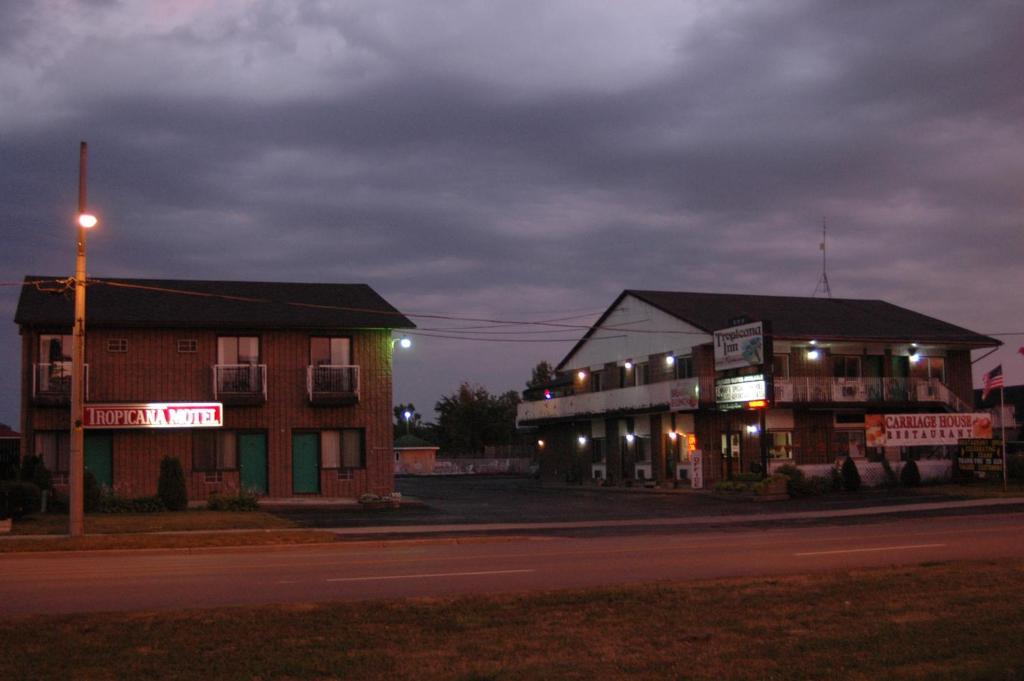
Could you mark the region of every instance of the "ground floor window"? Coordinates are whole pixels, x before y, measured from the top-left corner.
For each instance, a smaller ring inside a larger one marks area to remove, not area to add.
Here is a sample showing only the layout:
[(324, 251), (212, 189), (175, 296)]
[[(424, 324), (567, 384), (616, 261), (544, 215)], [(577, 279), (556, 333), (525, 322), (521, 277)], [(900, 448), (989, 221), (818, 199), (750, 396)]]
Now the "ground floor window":
[(769, 433), (769, 454), (772, 459), (793, 459), (793, 435), (792, 431), (773, 431)]
[(339, 478), (346, 479), (352, 477), (352, 471), (365, 468), (365, 431), (361, 429), (322, 430), (320, 434), (321, 456), (321, 466), (325, 469), (335, 469)]
[(208, 482), (218, 482), (222, 480), (224, 471), (232, 471), (237, 469), (238, 453), (237, 435), (236, 431), (226, 430), (209, 431), (205, 430), (195, 430), (193, 436), (192, 469), (204, 473)]
[(67, 484), (70, 453), (70, 433), (66, 431), (36, 431), (35, 436), (35, 454), (41, 458), (44, 465), (51, 473), (55, 484)]

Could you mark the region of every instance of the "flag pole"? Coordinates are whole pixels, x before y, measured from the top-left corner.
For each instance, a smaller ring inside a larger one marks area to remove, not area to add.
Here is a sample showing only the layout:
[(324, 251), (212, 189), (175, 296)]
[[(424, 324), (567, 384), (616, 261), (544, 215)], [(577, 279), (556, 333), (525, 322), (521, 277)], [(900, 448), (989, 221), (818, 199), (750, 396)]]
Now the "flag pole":
[(1001, 429), (1002, 451), (1003, 477), (1003, 491), (1008, 492), (1008, 469), (1006, 447), (1005, 424), (1005, 415), (1004, 388), (1001, 384), (1000, 389), (1000, 421)]

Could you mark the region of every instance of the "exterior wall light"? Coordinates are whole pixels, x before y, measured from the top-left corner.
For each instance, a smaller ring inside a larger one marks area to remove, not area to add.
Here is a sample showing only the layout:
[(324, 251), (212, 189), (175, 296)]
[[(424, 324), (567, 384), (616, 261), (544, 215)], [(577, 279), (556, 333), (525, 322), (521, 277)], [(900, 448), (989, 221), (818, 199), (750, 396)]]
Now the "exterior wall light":
[(755, 425), (749, 425), (745, 427), (748, 434), (755, 435), (759, 432), (759, 426)]
[(810, 345), (813, 346), (817, 345), (817, 341), (813, 339), (811, 340), (810, 341)]
[(635, 439), (635, 435), (632, 433), (627, 433), (625, 437), (628, 444), (633, 444)]
[(909, 361), (912, 363), (918, 363), (920, 359), (920, 355), (919, 353), (915, 351), (909, 355)]
[(587, 437), (583, 435), (579, 435), (577, 439), (578, 443), (581, 447), (586, 445), (587, 441)]
[(537, 445), (539, 448), (543, 448), (545, 445), (545, 441), (542, 439), (538, 439), (537, 441)]
[(404, 336), (398, 339), (391, 339), (392, 349), (396, 344), (403, 349), (407, 349), (411, 348), (412, 344), (411, 339), (406, 336)]
[(669, 439), (674, 442), (676, 441), (678, 436), (677, 432), (671, 430), (668, 434)]
[(669, 366), (670, 366), (674, 365), (675, 361), (675, 357), (672, 355), (667, 355), (665, 358), (665, 364)]
[(581, 381), (585, 380), (586, 378), (586, 372), (582, 370), (579, 370), (577, 374), (577, 378)]
[(632, 361), (626, 361), (623, 366), (626, 370), (630, 370), (634, 367)]
[(817, 349), (809, 349), (806, 355), (809, 360), (815, 360), (819, 359), (820, 353)]

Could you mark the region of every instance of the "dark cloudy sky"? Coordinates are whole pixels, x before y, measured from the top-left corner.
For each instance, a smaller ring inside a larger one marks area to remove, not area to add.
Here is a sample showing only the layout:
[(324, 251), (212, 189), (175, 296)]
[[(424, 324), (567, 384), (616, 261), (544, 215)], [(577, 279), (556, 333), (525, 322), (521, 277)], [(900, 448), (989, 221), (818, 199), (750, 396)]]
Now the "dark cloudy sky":
[[(828, 215), (832, 291), (839, 297), (878, 297), (986, 333), (1024, 332), (1022, 309), (1024, 238), (1024, 3), (1009, 1), (811, 2), (386, 1), (342, 2), (191, 0), (148, 2), (28, 0), (0, 3), (0, 280), (72, 272), (78, 141), (90, 143), (90, 202), (103, 221), (90, 240), (91, 276), (367, 282), (403, 311), (513, 320), (577, 316), (589, 322), (623, 287), (810, 295), (820, 274), (820, 220)], [(580, 331), (506, 335), (517, 326), (490, 338), (555, 339), (535, 344), (417, 337), (415, 349), (396, 360), (396, 401), (414, 401), (429, 419), (432, 404), (466, 378), (496, 391), (521, 387), (538, 359), (560, 360)], [(0, 335), (0, 421), (18, 420), (18, 335), (10, 320)], [(1004, 336), (1008, 349), (976, 366), (983, 370), (1002, 360), (1011, 384), (1024, 382), (1022, 336)], [(12, 321), (18, 288), (0, 286), (0, 314)], [(446, 324), (416, 318), (431, 330)]]

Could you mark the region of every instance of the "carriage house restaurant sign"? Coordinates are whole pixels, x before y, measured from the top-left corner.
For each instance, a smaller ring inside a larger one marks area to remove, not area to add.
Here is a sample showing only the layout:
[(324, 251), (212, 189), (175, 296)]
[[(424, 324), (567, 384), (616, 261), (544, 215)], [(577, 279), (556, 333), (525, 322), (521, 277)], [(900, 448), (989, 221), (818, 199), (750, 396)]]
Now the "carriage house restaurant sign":
[(223, 403), (143, 403), (141, 404), (86, 404), (83, 409), (83, 427), (97, 429), (162, 428), (202, 428), (223, 426)]
[(866, 447), (922, 446), (935, 445), (957, 445), (959, 440), (977, 438), (992, 438), (992, 416), (987, 413), (921, 413), (917, 414), (869, 414), (865, 416)]

